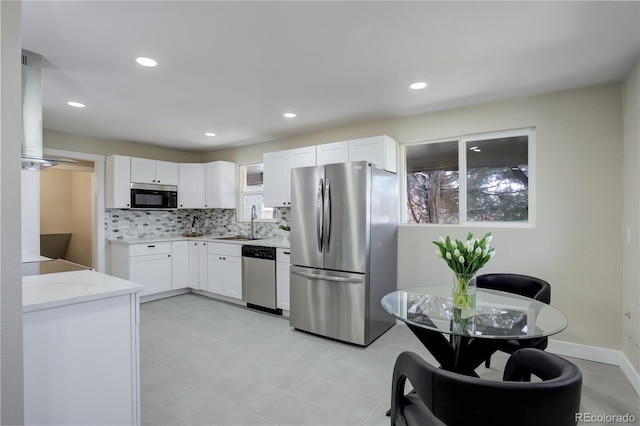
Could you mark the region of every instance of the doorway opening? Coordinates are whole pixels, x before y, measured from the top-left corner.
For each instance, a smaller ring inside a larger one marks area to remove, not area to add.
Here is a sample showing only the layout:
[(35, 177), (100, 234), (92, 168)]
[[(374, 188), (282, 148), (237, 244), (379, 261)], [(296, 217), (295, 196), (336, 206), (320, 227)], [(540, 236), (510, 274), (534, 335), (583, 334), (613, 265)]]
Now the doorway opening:
[(40, 174), (40, 255), (56, 259), (63, 259), (95, 269), (94, 246), (94, 230), (96, 226), (93, 201), (95, 197), (93, 184), (95, 169), (93, 161), (79, 160), (74, 164), (63, 163), (53, 168), (42, 170)]
[[(40, 224), (41, 244), (47, 239), (57, 240), (52, 243), (54, 249), (64, 250), (64, 241), (68, 239), (64, 259), (90, 267), (99, 272), (106, 273), (104, 217), (105, 156), (101, 155), (45, 148), (43, 153), (48, 157), (58, 157), (76, 160), (75, 164), (60, 165), (40, 173)], [(70, 237), (56, 235), (72, 233)], [(43, 239), (41, 236), (54, 234)]]

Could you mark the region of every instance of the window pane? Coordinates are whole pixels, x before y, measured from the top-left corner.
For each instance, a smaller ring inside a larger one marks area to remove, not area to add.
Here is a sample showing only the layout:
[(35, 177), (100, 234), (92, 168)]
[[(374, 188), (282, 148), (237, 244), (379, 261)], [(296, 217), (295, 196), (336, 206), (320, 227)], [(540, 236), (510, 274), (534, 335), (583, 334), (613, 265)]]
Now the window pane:
[(444, 142), (406, 146), (407, 184), (406, 192), (407, 194), (406, 223), (426, 223), (455, 224), (459, 223), (459, 181), (458, 158), (458, 141)]
[(244, 181), (244, 187), (243, 192), (263, 192), (263, 167), (262, 163), (245, 166), (243, 167)]
[(252, 206), (256, 205), (257, 219), (276, 219), (276, 209), (269, 207), (263, 207), (263, 194), (253, 194), (247, 193), (249, 194), (243, 194), (243, 207), (242, 212), (243, 216), (242, 219), (249, 220), (251, 219), (251, 214)]
[(476, 141), (470, 141), (466, 142), (467, 162), (467, 204), (466, 221), (487, 221), (524, 222), (528, 221), (528, 180), (529, 176), (528, 161), (528, 136), (517, 136)]

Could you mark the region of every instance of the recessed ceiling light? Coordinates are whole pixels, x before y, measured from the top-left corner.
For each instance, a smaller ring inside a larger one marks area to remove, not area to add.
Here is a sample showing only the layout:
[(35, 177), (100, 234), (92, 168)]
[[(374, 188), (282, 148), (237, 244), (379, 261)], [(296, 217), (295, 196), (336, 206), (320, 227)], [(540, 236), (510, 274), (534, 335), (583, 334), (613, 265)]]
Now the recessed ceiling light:
[(425, 82), (415, 82), (408, 86), (412, 89), (416, 90), (423, 89), (427, 87), (427, 83)]
[(206, 132), (205, 135), (206, 136), (212, 137), (216, 135), (215, 133), (211, 132)]
[(295, 118), (297, 115), (295, 113), (291, 112), (286, 112), (288, 113), (284, 113), (283, 116), (287, 118)]
[(73, 107), (79, 108), (83, 108), (86, 106), (83, 104), (78, 102), (72, 101), (70, 101), (66, 103)]
[(147, 67), (155, 67), (157, 64), (158, 63), (154, 60), (150, 58), (144, 57), (138, 57), (137, 59), (136, 57), (136, 62), (141, 65)]

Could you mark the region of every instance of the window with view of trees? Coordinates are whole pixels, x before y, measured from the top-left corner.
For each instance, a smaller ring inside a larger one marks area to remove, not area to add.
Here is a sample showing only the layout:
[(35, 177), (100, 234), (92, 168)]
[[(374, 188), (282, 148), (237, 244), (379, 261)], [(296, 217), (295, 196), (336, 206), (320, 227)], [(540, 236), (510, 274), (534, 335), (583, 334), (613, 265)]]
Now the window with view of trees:
[(457, 224), (486, 222), (531, 223), (530, 208), (531, 193), (530, 176), (531, 161), (530, 154), (534, 130), (527, 130), (496, 133), (447, 140), (409, 144), (405, 146), (406, 198), (405, 222), (415, 224)]

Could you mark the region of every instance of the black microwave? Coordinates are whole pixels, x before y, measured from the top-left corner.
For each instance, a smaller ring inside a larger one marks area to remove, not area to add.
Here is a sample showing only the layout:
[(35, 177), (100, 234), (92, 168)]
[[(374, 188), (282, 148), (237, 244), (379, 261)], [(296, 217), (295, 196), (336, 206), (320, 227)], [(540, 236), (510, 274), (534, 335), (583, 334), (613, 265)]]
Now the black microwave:
[(143, 184), (137, 183), (131, 183), (131, 207), (141, 209), (177, 209), (177, 186), (171, 185)]

